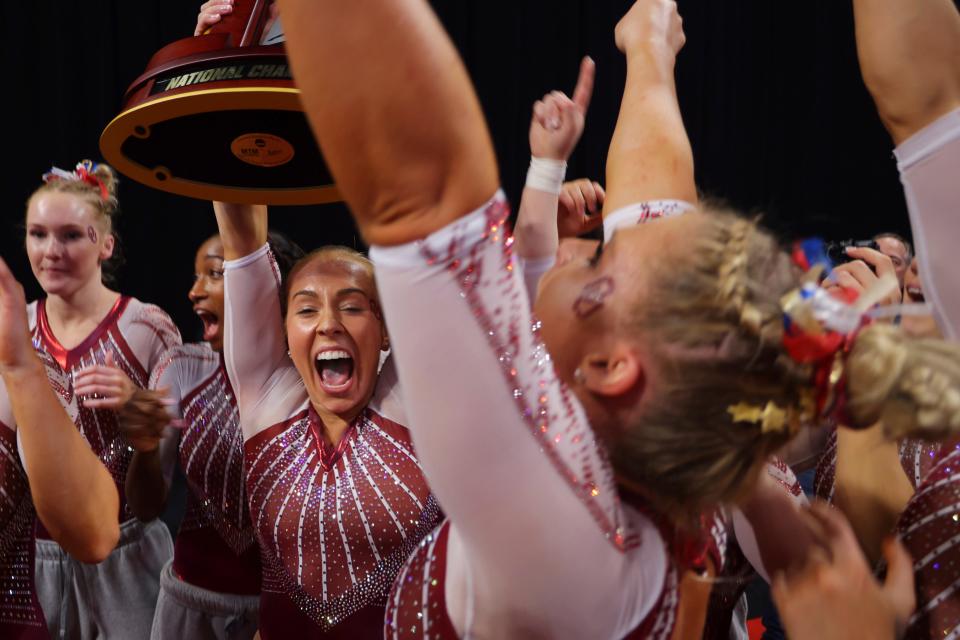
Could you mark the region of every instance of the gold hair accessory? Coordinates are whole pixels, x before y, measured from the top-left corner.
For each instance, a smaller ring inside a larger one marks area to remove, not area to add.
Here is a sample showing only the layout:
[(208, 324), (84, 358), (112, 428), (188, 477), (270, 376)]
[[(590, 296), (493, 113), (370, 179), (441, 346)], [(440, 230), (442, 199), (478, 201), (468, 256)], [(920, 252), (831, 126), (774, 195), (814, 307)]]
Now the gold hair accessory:
[(764, 407), (743, 402), (728, 407), (727, 411), (731, 416), (733, 422), (747, 422), (761, 425), (761, 433), (793, 431), (799, 426), (799, 417), (794, 409), (790, 408), (785, 409), (780, 407), (772, 401), (768, 401)]
[(821, 413), (825, 416), (829, 415), (836, 406), (838, 398), (837, 387), (843, 377), (845, 369), (845, 358), (842, 351), (838, 351), (833, 357), (826, 380), (821, 383), (823, 390), (823, 398), (821, 403), (822, 409)]

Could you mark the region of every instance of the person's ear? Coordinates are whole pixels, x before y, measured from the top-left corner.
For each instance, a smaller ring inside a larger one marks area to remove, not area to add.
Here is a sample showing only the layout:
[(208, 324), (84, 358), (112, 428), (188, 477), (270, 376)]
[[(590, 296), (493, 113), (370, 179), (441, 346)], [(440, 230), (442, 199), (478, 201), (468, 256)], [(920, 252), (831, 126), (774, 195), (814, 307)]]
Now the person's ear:
[(616, 344), (606, 351), (596, 351), (585, 354), (575, 374), (575, 381), (596, 395), (614, 397), (625, 395), (643, 383), (644, 375), (642, 364), (634, 350), (625, 344)]
[(116, 241), (115, 236), (111, 233), (105, 234), (103, 246), (100, 251), (99, 257), (101, 262), (108, 260), (113, 256)]

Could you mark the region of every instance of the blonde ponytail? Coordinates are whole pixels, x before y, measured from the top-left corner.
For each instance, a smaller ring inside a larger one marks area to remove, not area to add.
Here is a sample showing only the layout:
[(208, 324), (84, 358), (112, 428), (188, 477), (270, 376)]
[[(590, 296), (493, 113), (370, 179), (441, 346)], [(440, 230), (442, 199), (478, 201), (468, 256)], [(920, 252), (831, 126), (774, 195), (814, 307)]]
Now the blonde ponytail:
[(877, 324), (864, 329), (857, 338), (847, 361), (847, 413), (855, 426), (872, 424), (881, 420), (888, 436), (892, 438), (915, 438), (927, 440), (941, 440), (960, 432), (960, 345), (932, 338), (912, 339), (895, 326)]

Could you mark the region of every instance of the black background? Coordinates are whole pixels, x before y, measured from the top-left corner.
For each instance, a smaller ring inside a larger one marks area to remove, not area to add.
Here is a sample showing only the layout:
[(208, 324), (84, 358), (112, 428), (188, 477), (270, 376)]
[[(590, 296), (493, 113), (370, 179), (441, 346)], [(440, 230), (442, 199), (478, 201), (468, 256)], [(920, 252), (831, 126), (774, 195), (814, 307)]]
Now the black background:
[[(694, 147), (699, 185), (709, 195), (719, 196), (744, 209), (764, 212), (767, 223), (785, 234), (817, 234), (833, 238), (864, 237), (883, 230), (908, 232), (905, 209), (889, 142), (858, 74), (850, 0), (815, 0), (801, 4), (761, 0), (679, 0), (688, 41), (678, 60), (678, 86), (684, 118)], [(123, 89), (143, 71), (150, 56), (163, 45), (192, 33), (200, 0), (76, 3), (42, 1), (3, 4), (3, 130), (3, 213), (0, 250), (27, 288), (29, 300), (40, 294), (22, 251), (24, 203), (51, 164), (70, 169), (81, 158), (99, 159), (98, 140), (103, 127), (118, 113)], [(465, 59), (474, 80), (494, 136), (504, 185), (516, 204), (529, 160), (527, 134), (531, 103), (550, 89), (572, 90), (581, 55), (589, 54), (598, 62), (598, 82), (583, 141), (572, 160), (568, 177), (603, 177), (606, 148), (614, 126), (626, 67), (613, 42), (613, 27), (631, 3), (626, 0), (583, 0), (521, 1), (435, 0), (434, 4)], [(186, 298), (192, 275), (192, 257), (197, 245), (215, 229), (208, 203), (167, 195), (125, 179), (119, 192), (123, 215), (119, 225), (128, 262), (120, 277), (122, 291), (163, 307), (174, 317), (187, 340), (197, 339), (199, 327)], [(330, 242), (359, 246), (359, 239), (343, 206), (277, 209), (271, 225), (290, 234), (306, 249)]]

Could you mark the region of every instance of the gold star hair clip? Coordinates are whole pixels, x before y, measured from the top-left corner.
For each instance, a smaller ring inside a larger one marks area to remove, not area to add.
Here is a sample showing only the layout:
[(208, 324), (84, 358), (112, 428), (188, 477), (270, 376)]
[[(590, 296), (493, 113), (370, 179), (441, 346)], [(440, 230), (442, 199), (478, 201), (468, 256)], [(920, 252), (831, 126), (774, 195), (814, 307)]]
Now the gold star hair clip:
[(763, 407), (742, 402), (728, 407), (727, 411), (732, 417), (733, 422), (747, 422), (761, 425), (762, 433), (775, 432), (780, 432), (793, 425), (789, 424), (794, 421), (795, 413), (780, 407), (771, 400)]

